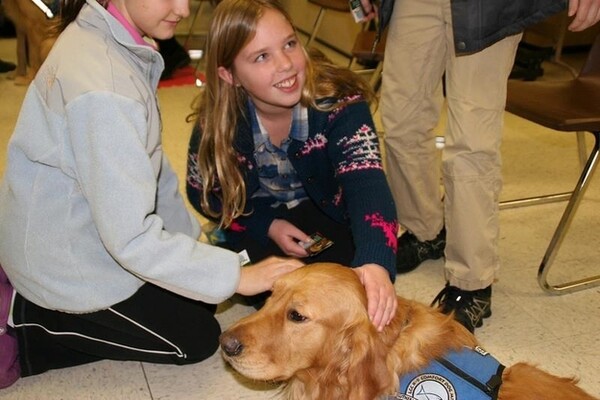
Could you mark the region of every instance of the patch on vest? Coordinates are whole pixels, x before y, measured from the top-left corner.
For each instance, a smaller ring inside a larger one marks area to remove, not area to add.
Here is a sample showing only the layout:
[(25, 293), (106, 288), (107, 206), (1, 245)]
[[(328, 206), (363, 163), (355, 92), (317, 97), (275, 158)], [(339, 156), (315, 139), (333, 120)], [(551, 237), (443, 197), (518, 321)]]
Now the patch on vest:
[(457, 398), (455, 389), (451, 382), (443, 376), (436, 374), (427, 373), (419, 375), (408, 383), (405, 394), (397, 394), (392, 399), (405, 400), (456, 400)]
[(439, 359), (433, 360), (420, 370), (408, 373), (400, 377), (398, 392), (392, 396), (388, 395), (385, 399), (392, 400), (497, 400), (499, 388), (502, 381), (502, 372), (504, 368), (497, 360), (483, 349), (478, 347), (473, 349), (465, 347), (457, 351), (449, 352)]

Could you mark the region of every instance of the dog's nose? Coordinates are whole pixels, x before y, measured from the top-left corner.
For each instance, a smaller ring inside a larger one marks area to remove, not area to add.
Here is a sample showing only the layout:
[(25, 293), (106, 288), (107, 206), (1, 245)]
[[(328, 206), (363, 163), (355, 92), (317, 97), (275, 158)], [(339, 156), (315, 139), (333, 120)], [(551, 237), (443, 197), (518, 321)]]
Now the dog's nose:
[(241, 354), (244, 348), (243, 344), (233, 335), (226, 332), (220, 336), (220, 343), (221, 347), (227, 356), (233, 357)]

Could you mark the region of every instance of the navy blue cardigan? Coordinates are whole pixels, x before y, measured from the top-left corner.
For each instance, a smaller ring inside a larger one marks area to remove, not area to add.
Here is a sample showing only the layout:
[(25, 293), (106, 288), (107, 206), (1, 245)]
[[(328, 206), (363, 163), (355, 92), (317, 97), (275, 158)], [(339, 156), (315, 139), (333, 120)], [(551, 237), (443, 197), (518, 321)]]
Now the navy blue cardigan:
[[(312, 108), (308, 110), (309, 135), (305, 143), (293, 139), (288, 150), (288, 155), (310, 199), (327, 215), (336, 221), (348, 224), (353, 234), (356, 249), (354, 258), (351, 266), (360, 266), (367, 263), (375, 263), (387, 268), (393, 282), (397, 273), (395, 265), (397, 220), (394, 202), (383, 170), (378, 139), (368, 104), (360, 100), (325, 113)], [(234, 140), (234, 147), (237, 151), (246, 186), (247, 203), (245, 209), (247, 215), (237, 218), (226, 232), (226, 241), (243, 232), (260, 241), (268, 241), (267, 232), (274, 218), (273, 198), (251, 198), (259, 188), (259, 179), (254, 152), (253, 136), (248, 118), (239, 118), (237, 126), (237, 134)], [(198, 173), (196, 157), (201, 133), (197, 126), (191, 136), (188, 155), (187, 183), (186, 188), (189, 201), (196, 210), (210, 219), (203, 211), (200, 205), (202, 183)], [(214, 210), (220, 210), (218, 191), (209, 200)]]

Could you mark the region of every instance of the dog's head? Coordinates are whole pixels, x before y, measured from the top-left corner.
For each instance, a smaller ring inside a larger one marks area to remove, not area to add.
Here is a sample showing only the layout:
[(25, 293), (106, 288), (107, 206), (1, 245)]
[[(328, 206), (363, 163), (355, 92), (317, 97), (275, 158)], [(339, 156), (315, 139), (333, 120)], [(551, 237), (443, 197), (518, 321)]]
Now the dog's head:
[(340, 399), (371, 399), (384, 390), (394, 387), (397, 380), (394, 373), (386, 365), (386, 355), (389, 349), (384, 343), (369, 319), (366, 308), (367, 302), (366, 295), (357, 275), (349, 268), (334, 264), (314, 264), (299, 269), (281, 278), (275, 283), (272, 294), (262, 309), (238, 322), (222, 334), (220, 341), (224, 357), (240, 373), (250, 378), (260, 380), (290, 381), (291, 398)]

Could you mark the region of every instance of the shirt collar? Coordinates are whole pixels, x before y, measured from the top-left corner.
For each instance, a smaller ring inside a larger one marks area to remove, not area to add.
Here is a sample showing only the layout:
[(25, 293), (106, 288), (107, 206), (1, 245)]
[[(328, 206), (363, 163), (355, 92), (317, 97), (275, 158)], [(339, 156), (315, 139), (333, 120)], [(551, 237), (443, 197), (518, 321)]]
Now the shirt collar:
[[(292, 111), (292, 121), (288, 138), (287, 140), (291, 139), (305, 142), (308, 138), (308, 115), (307, 108), (298, 103), (294, 107)], [(272, 147), (271, 143), (268, 136), (268, 133), (263, 126), (257, 114), (256, 108), (251, 99), (248, 97), (248, 105), (250, 113), (251, 123), (251, 127), (253, 134), (255, 148), (259, 148), (262, 144), (268, 147)]]
[(112, 2), (108, 2), (107, 11), (121, 23), (126, 30), (127, 30), (138, 45), (143, 45), (152, 47), (156, 48), (155, 42), (150, 38), (151, 42), (145, 40), (143, 36), (139, 32), (136, 28), (134, 28)]

